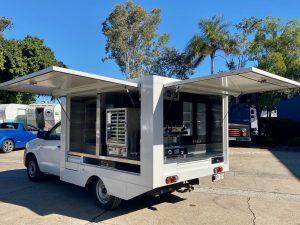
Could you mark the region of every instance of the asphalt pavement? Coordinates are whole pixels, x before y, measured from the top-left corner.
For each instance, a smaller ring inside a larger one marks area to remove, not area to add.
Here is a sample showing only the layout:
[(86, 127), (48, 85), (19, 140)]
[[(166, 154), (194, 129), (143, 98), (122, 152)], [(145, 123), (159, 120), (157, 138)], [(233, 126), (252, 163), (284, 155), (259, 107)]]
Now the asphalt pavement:
[(32, 183), (27, 178), (25, 168), (22, 161), (23, 149), (7, 154), (0, 154), (0, 225), (28, 224), (32, 225), (37, 224), (53, 224), (57, 225), (64, 224), (78, 224), (82, 225), (89, 224), (160, 224), (164, 225), (173, 224), (200, 224), (219, 225), (226, 224), (230, 225), (237, 224), (245, 225), (249, 224), (268, 224), (277, 225), (291, 224), (300, 225), (300, 149), (291, 151), (284, 149), (273, 151), (267, 149), (249, 148), (230, 148), (230, 172), (226, 173), (224, 180), (212, 183), (210, 177), (200, 179), (200, 186), (196, 187), (194, 191), (189, 193), (176, 193), (167, 197), (155, 198), (143, 195), (123, 203), (121, 207), (114, 211), (107, 211), (97, 208), (92, 197), (85, 189), (59, 181), (57, 178), (52, 177), (38, 183)]

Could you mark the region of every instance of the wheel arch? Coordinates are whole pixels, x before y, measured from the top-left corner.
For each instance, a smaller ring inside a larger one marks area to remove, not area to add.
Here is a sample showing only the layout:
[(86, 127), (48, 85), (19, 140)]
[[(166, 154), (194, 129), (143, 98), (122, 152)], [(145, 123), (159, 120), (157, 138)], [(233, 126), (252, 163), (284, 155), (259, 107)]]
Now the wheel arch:
[(96, 181), (102, 178), (100, 178), (100, 177), (96, 175), (93, 175), (91, 176), (87, 179), (85, 183), (85, 187), (87, 187), (94, 183)]
[(14, 139), (12, 137), (8, 136), (5, 136), (1, 138), (0, 143), (0, 152), (5, 153), (9, 153), (3, 150), (3, 146), (4, 142), (8, 140), (12, 142), (13, 146), (13, 147), (12, 151), (16, 149), (16, 145)]
[(38, 161), (37, 158), (35, 154), (31, 152), (30, 152), (28, 153), (27, 153), (24, 162), (25, 160), (25, 165), (27, 168), (28, 160), (32, 157), (34, 157), (36, 160), (38, 165)]
[(3, 142), (7, 140), (11, 140), (13, 143), (15, 147), (15, 141), (12, 137), (8, 136), (3, 136), (5, 137), (2, 137), (0, 142), (1, 144), (0, 148), (1, 147), (2, 147)]

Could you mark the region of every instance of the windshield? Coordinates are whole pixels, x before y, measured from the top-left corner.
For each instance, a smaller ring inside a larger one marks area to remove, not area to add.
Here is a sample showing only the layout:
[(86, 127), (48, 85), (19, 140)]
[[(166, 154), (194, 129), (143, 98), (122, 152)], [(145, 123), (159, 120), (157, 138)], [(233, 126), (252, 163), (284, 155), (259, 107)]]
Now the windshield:
[(235, 106), (230, 108), (230, 114), (229, 119), (231, 123), (238, 122), (249, 122), (250, 120), (250, 116), (249, 107), (245, 106)]
[(11, 129), (16, 130), (18, 126), (18, 124), (16, 123), (1, 123), (0, 125), (0, 129)]

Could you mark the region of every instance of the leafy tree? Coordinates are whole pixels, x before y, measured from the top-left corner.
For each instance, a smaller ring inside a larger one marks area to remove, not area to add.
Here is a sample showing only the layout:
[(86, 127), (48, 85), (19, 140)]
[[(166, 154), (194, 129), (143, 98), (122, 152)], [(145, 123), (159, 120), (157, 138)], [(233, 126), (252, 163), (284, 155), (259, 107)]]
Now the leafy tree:
[(4, 56), (2, 44), (3, 40), (3, 36), (2, 36), (4, 31), (7, 29), (11, 29), (13, 25), (11, 21), (5, 17), (1, 17), (0, 20), (0, 70), (4, 68), (3, 65), (4, 67)]
[(179, 79), (188, 79), (190, 75), (194, 74), (193, 65), (192, 67), (191, 63), (186, 62), (186, 55), (183, 53), (178, 52), (175, 48), (173, 48), (165, 47), (158, 57), (156, 57), (154, 62), (153, 62), (151, 67), (150, 74), (161, 75), (163, 75), (169, 77), (175, 77)]
[(11, 29), (13, 26), (13, 24), (10, 19), (9, 19), (5, 17), (1, 17), (0, 20), (0, 35), (3, 35), (3, 32), (7, 29)]
[(236, 44), (234, 39), (230, 35), (228, 30), (229, 26), (229, 23), (225, 22), (223, 16), (214, 16), (210, 19), (201, 19), (198, 24), (200, 31), (200, 35), (194, 35), (188, 44), (186, 48), (187, 56), (187, 60), (189, 61), (196, 67), (209, 55), (211, 59), (211, 74), (214, 74), (214, 62), (216, 55), (217, 51), (221, 51), (227, 54), (234, 53)]
[[(0, 81), (1, 83), (12, 79), (17, 78), (30, 73), (46, 68), (50, 66), (57, 66), (66, 67), (62, 62), (57, 61), (52, 50), (44, 45), (43, 40), (36, 37), (28, 36), (21, 40), (7, 40), (2, 37), (0, 37), (4, 60), (3, 66), (0, 70)], [(35, 101), (35, 95), (26, 93), (13, 93), (5, 91), (0, 91), (0, 103), (22, 103), (27, 104), (31, 103)]]
[(268, 17), (263, 21), (261, 22), (255, 34), (254, 40), (250, 42), (248, 53), (253, 61), (257, 61), (258, 65), (258, 68), (286, 77), (294, 79), (300, 79), (300, 66), (300, 28), (297, 20), (290, 20), (286, 23), (282, 23), (281, 18)]
[(234, 54), (230, 54), (229, 56), (229, 60), (226, 60), (226, 64), (228, 69), (230, 70), (234, 70), (244, 68), (250, 59), (248, 52), (249, 44), (251, 36), (257, 29), (262, 21), (261, 19), (258, 19), (254, 17), (250, 17), (250, 18), (243, 19), (242, 21), (235, 25), (237, 32), (234, 36), (235, 44), (236, 44)]
[(165, 34), (159, 37), (156, 35), (156, 31), (161, 19), (159, 9), (154, 9), (149, 13), (141, 7), (133, 3), (132, 1), (128, 1), (125, 5), (117, 5), (110, 14), (108, 18), (103, 23), (102, 30), (107, 39), (106, 46), (106, 53), (108, 56), (102, 60), (113, 59), (120, 68), (121, 72), (125, 74), (128, 79), (138, 77), (144, 74), (149, 74), (153, 60), (158, 55), (160, 50), (168, 41), (169, 35)]
[(257, 106), (260, 111), (266, 110), (267, 112), (267, 117), (269, 117), (270, 116), (272, 111), (275, 110), (281, 99), (281, 97), (277, 94), (273, 92), (268, 92), (260, 95), (258, 99)]
[[(252, 61), (256, 61), (259, 68), (278, 75), (292, 79), (299, 80), (300, 78), (300, 28), (297, 20), (290, 20), (285, 23), (282, 22), (280, 18), (268, 17), (260, 23), (255, 32), (254, 39), (249, 44), (248, 53)], [(274, 110), (280, 99), (299, 94), (299, 89), (297, 90), (293, 90), (281, 92), (272, 92), (260, 95), (258, 101), (258, 106), (265, 109), (269, 112)]]

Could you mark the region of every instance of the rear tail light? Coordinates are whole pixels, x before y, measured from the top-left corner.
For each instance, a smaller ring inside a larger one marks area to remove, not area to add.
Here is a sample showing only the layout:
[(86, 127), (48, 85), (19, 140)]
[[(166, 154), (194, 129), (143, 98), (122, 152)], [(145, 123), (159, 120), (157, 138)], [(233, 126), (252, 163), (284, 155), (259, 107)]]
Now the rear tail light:
[(214, 172), (215, 174), (220, 173), (224, 172), (223, 171), (223, 167), (216, 167), (215, 169), (214, 167)]
[(178, 180), (178, 176), (171, 176), (167, 177), (165, 181), (167, 185), (168, 184), (174, 183)]

